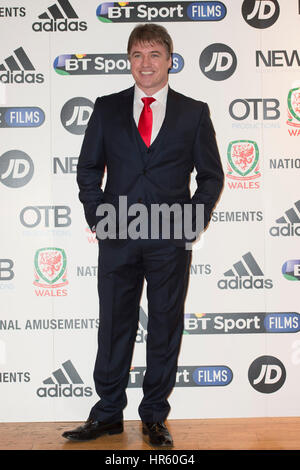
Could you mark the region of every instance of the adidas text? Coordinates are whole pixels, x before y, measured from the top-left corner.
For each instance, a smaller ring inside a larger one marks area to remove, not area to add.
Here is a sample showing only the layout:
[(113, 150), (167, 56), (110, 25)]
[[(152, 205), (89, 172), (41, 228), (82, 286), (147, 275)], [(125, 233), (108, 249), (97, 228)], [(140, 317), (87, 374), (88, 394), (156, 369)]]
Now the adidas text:
[(285, 237), (296, 236), (300, 236), (300, 225), (296, 225), (288, 224), (280, 227), (278, 226), (272, 226), (269, 231), (270, 235), (276, 237), (282, 236)]
[(38, 21), (33, 23), (32, 26), (33, 31), (38, 32), (54, 32), (59, 31), (63, 32), (68, 31), (83, 31), (87, 30), (87, 23), (84, 21), (70, 21), (66, 19), (64, 20), (58, 21), (51, 19), (51, 20), (43, 22)]
[(41, 387), (37, 389), (37, 395), (42, 398), (47, 397), (55, 398), (56, 397), (89, 397), (92, 395), (92, 391), (91, 387), (87, 387), (77, 386), (75, 387), (71, 384), (63, 387), (57, 384), (50, 387)]
[(44, 77), (42, 73), (30, 73), (22, 71), (18, 72), (12, 72), (6, 71), (8, 72), (1, 73), (0, 76), (0, 82), (6, 84), (11, 84), (13, 83), (18, 84), (29, 83), (27, 84), (36, 83), (43, 83), (44, 81)]
[(219, 280), (217, 284), (220, 289), (262, 289), (264, 288), (267, 289), (273, 288), (273, 283), (271, 279), (256, 278), (254, 279), (253, 277), (243, 278), (237, 276), (233, 279), (223, 279)]

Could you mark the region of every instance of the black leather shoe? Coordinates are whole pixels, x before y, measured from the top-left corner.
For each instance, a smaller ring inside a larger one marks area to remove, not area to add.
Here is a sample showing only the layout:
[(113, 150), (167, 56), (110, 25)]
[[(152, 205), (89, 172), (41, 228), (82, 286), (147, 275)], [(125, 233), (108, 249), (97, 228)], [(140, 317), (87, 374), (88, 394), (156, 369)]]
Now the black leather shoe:
[(95, 439), (104, 434), (118, 434), (123, 432), (123, 422), (119, 422), (113, 423), (97, 421), (90, 419), (88, 419), (84, 425), (70, 431), (66, 431), (61, 435), (65, 438), (76, 441), (85, 441)]
[(163, 422), (151, 423), (149, 423), (143, 422), (143, 434), (148, 435), (149, 437), (150, 444), (157, 446), (166, 447), (172, 447), (173, 445), (173, 441), (171, 436), (167, 428)]

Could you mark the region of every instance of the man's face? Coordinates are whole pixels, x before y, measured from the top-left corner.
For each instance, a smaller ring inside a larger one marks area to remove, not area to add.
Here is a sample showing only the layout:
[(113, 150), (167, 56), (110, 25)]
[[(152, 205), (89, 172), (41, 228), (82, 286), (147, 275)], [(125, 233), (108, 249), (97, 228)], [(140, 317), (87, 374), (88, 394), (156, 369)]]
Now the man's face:
[(148, 96), (152, 95), (158, 91), (166, 85), (168, 81), (168, 71), (172, 65), (172, 59), (168, 55), (166, 48), (161, 44), (155, 42), (151, 43), (135, 43), (132, 47), (129, 57), (131, 65), (131, 72), (135, 81), (139, 88), (143, 90)]

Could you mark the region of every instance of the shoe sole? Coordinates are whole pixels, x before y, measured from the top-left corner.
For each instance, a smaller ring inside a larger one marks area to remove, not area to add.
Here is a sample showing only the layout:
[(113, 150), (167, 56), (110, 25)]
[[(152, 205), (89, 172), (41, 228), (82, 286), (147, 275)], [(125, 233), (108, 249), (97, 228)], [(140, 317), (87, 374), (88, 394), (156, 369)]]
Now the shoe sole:
[(79, 439), (75, 437), (69, 436), (65, 436), (63, 435), (61, 436), (71, 441), (80, 442), (85, 442), (89, 441), (94, 440), (106, 434), (111, 435), (121, 434), (123, 432), (123, 428), (118, 428), (120, 429), (114, 429), (105, 431), (105, 430), (98, 435), (94, 437), (85, 439)]

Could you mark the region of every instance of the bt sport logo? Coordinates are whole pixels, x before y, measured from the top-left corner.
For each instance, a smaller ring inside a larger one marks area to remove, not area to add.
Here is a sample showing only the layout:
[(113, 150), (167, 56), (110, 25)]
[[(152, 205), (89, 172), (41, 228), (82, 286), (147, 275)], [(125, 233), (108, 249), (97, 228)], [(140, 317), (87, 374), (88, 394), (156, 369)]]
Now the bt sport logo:
[(99, 21), (107, 23), (146, 22), (180, 22), (203, 21), (220, 21), (226, 16), (227, 10), (223, 2), (219, 1), (211, 1), (189, 2), (186, 1), (178, 2), (167, 1), (161, 2), (108, 2), (102, 3), (97, 7), (96, 14)]
[[(129, 60), (127, 54), (121, 53), (104, 54), (100, 53), (96, 54), (63, 54), (56, 57), (53, 64), (54, 70), (60, 75), (66, 76), (75, 75), (94, 75), (125, 74), (131, 74), (131, 69)], [(168, 73), (177, 73), (181, 71), (184, 65), (184, 59), (180, 54), (174, 53), (172, 55), (172, 67)]]

